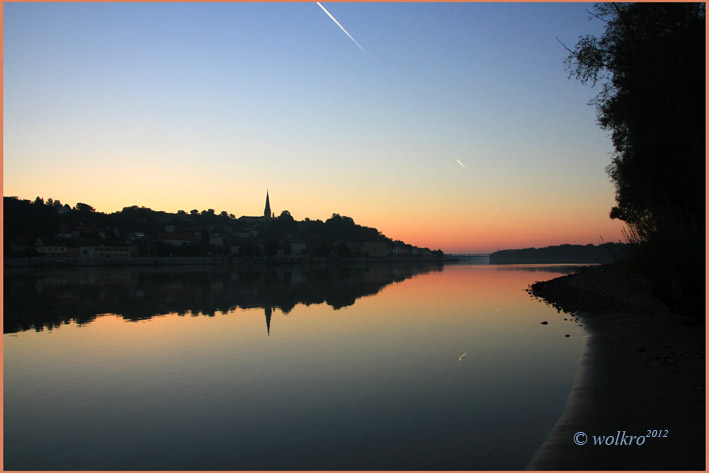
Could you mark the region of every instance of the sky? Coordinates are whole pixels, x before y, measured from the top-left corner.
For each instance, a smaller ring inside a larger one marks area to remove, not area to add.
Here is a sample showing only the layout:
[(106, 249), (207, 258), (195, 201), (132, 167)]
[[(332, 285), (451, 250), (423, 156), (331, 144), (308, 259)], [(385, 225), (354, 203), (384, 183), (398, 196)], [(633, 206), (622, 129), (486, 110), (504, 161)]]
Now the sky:
[(240, 215), (262, 215), (267, 189), (275, 215), (286, 209), (297, 219), (328, 219), (334, 212), (351, 217), (359, 224), (377, 228), (390, 238), (451, 253), (473, 253), (567, 243), (588, 244), (622, 240), (622, 224), (607, 217), (614, 202), (614, 188), (605, 172), (613, 150), (609, 134), (597, 127), (595, 109), (587, 104), (599, 91), (568, 78), (563, 43), (572, 48), (582, 34), (602, 35), (604, 24), (590, 19), (588, 3), (333, 3), (321, 3), (358, 43), (349, 38), (316, 3), (4, 3), (3, 98), (4, 102), (3, 195), (27, 199), (52, 198), (72, 206), (82, 201), (105, 213), (136, 205), (169, 212), (212, 209)]

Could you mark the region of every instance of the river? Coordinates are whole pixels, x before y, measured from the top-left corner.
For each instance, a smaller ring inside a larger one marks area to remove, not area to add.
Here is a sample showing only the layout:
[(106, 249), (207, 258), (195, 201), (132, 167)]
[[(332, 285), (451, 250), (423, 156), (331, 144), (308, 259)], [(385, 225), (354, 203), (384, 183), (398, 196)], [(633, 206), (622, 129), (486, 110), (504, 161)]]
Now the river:
[(58, 470), (288, 470), (389, 470), (524, 469), (562, 412), (574, 380), (583, 346), (583, 329), (565, 315), (529, 296), (525, 290), (534, 281), (549, 279), (571, 271), (570, 266), (535, 266), (374, 264), (346, 266), (253, 266), (234, 268), (142, 268), (4, 269), (4, 469)]

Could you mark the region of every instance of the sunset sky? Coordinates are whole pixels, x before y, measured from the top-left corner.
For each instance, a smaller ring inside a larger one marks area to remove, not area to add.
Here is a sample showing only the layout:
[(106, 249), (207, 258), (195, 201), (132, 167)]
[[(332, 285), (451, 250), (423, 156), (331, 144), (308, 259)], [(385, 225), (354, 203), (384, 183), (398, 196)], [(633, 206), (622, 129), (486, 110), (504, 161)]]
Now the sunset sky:
[(589, 101), (598, 91), (569, 79), (563, 63), (567, 53), (555, 37), (571, 47), (583, 33), (601, 34), (604, 24), (589, 20), (590, 3), (513, 4), (476, 3), (322, 3), (361, 46), (364, 52), (314, 3), (4, 3), (4, 196), (54, 198), (72, 206), (81, 201), (107, 213), (135, 204), (165, 211), (214, 209), (240, 215), (261, 215), (267, 188), (274, 213), (287, 209), (296, 219), (328, 219), (333, 212), (352, 217), (359, 224), (375, 227), (391, 238), (450, 252), (486, 252), (498, 249), (621, 240), (621, 224), (608, 218), (614, 191), (605, 171), (613, 148), (607, 133), (599, 129)]

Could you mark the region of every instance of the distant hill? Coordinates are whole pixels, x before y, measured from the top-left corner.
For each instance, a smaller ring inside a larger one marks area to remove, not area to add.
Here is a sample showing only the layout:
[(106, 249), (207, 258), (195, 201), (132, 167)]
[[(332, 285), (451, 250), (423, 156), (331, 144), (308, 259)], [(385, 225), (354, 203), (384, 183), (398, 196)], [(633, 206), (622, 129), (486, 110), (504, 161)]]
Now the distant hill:
[(264, 216), (236, 216), (225, 211), (217, 212), (213, 209), (170, 212), (158, 211), (136, 205), (111, 213), (104, 213), (85, 203), (78, 203), (73, 207), (56, 200), (38, 197), (33, 201), (4, 195), (4, 257), (85, 257), (89, 258), (124, 257), (189, 257), (270, 258), (294, 256), (308, 258), (443, 258), (443, 251), (419, 247), (386, 237), (378, 229), (356, 224), (352, 218), (335, 213), (327, 220), (295, 220), (287, 209), (278, 216), (271, 213), (268, 196)]
[(491, 264), (558, 263), (605, 263), (612, 262), (620, 258), (624, 253), (627, 245), (620, 243), (607, 243), (596, 246), (591, 244), (585, 245), (574, 245), (566, 244), (541, 248), (534, 248), (503, 250), (492, 253), (489, 258)]

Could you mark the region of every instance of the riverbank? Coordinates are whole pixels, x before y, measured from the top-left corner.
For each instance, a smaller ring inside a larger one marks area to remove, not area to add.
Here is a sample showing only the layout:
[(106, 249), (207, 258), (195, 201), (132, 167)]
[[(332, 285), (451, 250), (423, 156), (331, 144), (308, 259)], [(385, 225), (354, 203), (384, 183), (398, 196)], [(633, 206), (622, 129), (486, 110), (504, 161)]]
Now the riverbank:
[(5, 267), (82, 267), (145, 266), (199, 266), (218, 265), (229, 266), (263, 264), (339, 264), (382, 263), (444, 263), (458, 262), (458, 258), (426, 258), (422, 257), (400, 258), (386, 258), (360, 257), (344, 258), (286, 257), (247, 257), (243, 258), (229, 257), (122, 257), (100, 258), (76, 257), (13, 257), (5, 258), (3, 262)]
[[(529, 465), (529, 470), (653, 470), (662, 469), (685, 470), (705, 470), (705, 324), (675, 315), (651, 295), (649, 284), (627, 273), (617, 264), (583, 268), (577, 273), (532, 285), (530, 292), (556, 308), (573, 314), (586, 331), (585, 347), (576, 381), (564, 412)], [(641, 445), (594, 445), (594, 436), (605, 435), (620, 439), (624, 432), (626, 436), (634, 435), (651, 436), (640, 440)], [(580, 442), (588, 440), (583, 446), (573, 443), (578, 431), (587, 435), (577, 437)], [(654, 430), (660, 438), (652, 438)]]

